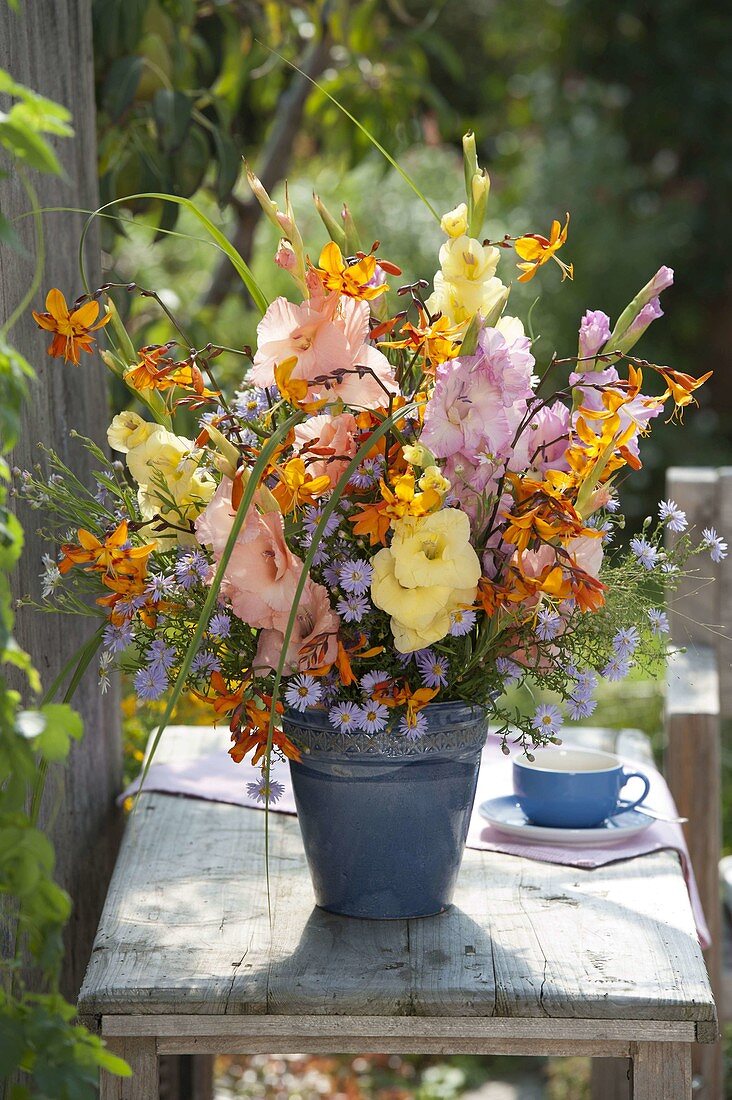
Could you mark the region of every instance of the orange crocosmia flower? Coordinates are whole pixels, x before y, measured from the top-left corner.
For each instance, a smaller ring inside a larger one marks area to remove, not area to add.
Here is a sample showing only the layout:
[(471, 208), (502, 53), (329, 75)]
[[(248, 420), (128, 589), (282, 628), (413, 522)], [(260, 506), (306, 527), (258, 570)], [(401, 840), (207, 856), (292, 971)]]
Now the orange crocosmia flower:
[(81, 564), (86, 566), (87, 570), (102, 572), (114, 577), (120, 574), (130, 576), (136, 575), (156, 546), (155, 542), (139, 547), (125, 547), (128, 537), (128, 521), (123, 521), (103, 542), (84, 529), (77, 530), (79, 545), (65, 544), (60, 547), (63, 557), (59, 565), (59, 571), (63, 574), (69, 572), (74, 565)]
[(308, 473), (303, 458), (295, 458), (288, 461), (284, 467), (275, 467), (274, 472), (279, 479), (279, 483), (272, 492), (283, 514), (287, 514), (303, 504), (312, 504), (317, 497), (328, 491), (331, 486), (329, 475), (323, 475), (314, 478)]
[(431, 323), (426, 311), (419, 307), (419, 324), (415, 325), (407, 321), (400, 330), (406, 336), (400, 340), (382, 341), (380, 347), (403, 348), (421, 354), (431, 374), (436, 366), (456, 356), (460, 351), (461, 326), (452, 326), (443, 314)]
[(407, 725), (411, 727), (415, 726), (419, 711), (429, 704), (439, 692), (439, 688), (430, 689), (428, 688), (420, 688), (413, 692), (406, 685), (407, 700), (406, 698), (407, 710), (406, 715)]
[(565, 263), (557, 257), (556, 252), (566, 243), (570, 216), (567, 212), (565, 226), (561, 227), (559, 220), (553, 220), (549, 239), (539, 234), (528, 234), (517, 239), (515, 243), (516, 253), (525, 261), (517, 265), (523, 273), (517, 278), (519, 282), (527, 282), (532, 279), (540, 267), (553, 258), (562, 271), (562, 282), (566, 278), (573, 279), (573, 265)]
[(91, 334), (106, 325), (110, 319), (109, 313), (97, 321), (99, 313), (99, 303), (95, 300), (86, 301), (76, 308), (69, 309), (63, 294), (59, 289), (53, 288), (48, 292), (45, 303), (47, 312), (41, 313), (33, 311), (34, 320), (43, 329), (55, 334), (47, 352), (53, 358), (63, 357), (64, 361), (78, 365), (80, 361), (79, 350), (91, 353), (94, 338)]
[(714, 371), (709, 371), (697, 379), (690, 375), (664, 367), (657, 367), (657, 371), (664, 379), (668, 388), (661, 399), (665, 400), (670, 396), (678, 408), (682, 408), (692, 403), (696, 403), (696, 399), (692, 396), (694, 391), (710, 378)]
[(277, 387), (282, 397), (295, 407), (299, 407), (308, 413), (314, 413), (323, 408), (328, 403), (328, 397), (312, 401), (307, 400), (310, 384), (306, 380), (292, 377), (294, 369), (297, 363), (297, 357), (292, 356), (274, 366), (274, 376)]
[(340, 294), (360, 300), (373, 300), (388, 290), (385, 284), (378, 286), (369, 285), (375, 274), (377, 266), (376, 257), (362, 255), (350, 264), (343, 256), (337, 244), (331, 240), (322, 250), (319, 260), (319, 267), (313, 269), (327, 290), (336, 291)]
[(572, 595), (581, 611), (598, 611), (605, 603), (605, 592), (607, 588), (605, 584), (576, 565), (568, 566), (570, 586), (571, 584)]
[(162, 345), (148, 345), (139, 349), (139, 362), (124, 373), (124, 381), (139, 392), (154, 390), (162, 392), (176, 387), (193, 390), (199, 397), (210, 398), (218, 396), (219, 391), (210, 390), (206, 388), (201, 370), (193, 363), (183, 362), (175, 362), (166, 355), (175, 342)]
[(362, 505), (358, 510), (348, 517), (354, 528), (354, 535), (361, 537), (368, 537), (370, 546), (386, 545), (386, 536), (390, 528), (391, 520), (387, 502), (382, 501), (377, 503)]

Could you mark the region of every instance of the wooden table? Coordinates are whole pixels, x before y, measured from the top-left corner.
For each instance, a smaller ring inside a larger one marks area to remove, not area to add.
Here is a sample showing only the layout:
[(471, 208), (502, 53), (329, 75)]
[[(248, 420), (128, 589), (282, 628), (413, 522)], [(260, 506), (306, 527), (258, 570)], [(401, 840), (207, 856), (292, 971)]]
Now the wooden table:
[[(377, 922), (340, 918), (315, 909), (296, 819), (279, 814), (269, 816), (270, 906), (265, 875), (265, 815), (257, 810), (147, 793), (129, 823), (79, 1001), (79, 1011), (134, 1068), (132, 1080), (103, 1079), (102, 1100), (158, 1100), (157, 1058), (160, 1054), (303, 1052), (411, 1052), (630, 1057), (634, 1100), (680, 1100), (691, 1096), (691, 1044), (717, 1038), (715, 1008), (678, 859), (667, 851), (589, 871), (468, 849), (453, 909), (443, 916), (409, 921)], [(180, 727), (167, 731), (158, 759), (190, 757), (221, 743), (226, 733)]]

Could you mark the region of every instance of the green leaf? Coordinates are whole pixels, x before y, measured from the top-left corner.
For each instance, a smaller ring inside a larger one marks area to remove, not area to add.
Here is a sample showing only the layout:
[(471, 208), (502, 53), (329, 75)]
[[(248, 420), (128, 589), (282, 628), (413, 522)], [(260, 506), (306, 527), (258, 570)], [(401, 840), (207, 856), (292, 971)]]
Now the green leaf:
[(143, 59), (138, 56), (128, 56), (116, 60), (112, 63), (102, 89), (102, 106), (109, 114), (112, 120), (117, 121), (134, 100), (143, 70)]
[(51, 174), (61, 175), (62, 171), (60, 163), (47, 141), (27, 127), (13, 121), (11, 114), (4, 114), (0, 111), (0, 142), (13, 156), (39, 171)]
[(19, 732), (25, 737), (33, 740), (33, 746), (46, 761), (55, 762), (65, 759), (69, 752), (71, 739), (79, 740), (83, 734), (83, 724), (79, 715), (70, 707), (64, 704), (46, 704), (39, 710), (26, 710), (19, 713), (16, 723)]
[(121, 1077), (131, 1077), (132, 1071), (127, 1062), (104, 1047), (96, 1053), (96, 1061), (99, 1066), (109, 1072)]
[(184, 93), (169, 89), (159, 89), (153, 98), (152, 109), (161, 147), (164, 151), (169, 153), (175, 151), (183, 142), (189, 127), (192, 109), (191, 99)]
[(176, 192), (185, 197), (190, 197), (198, 190), (204, 179), (210, 160), (210, 146), (200, 127), (190, 127), (184, 141), (171, 158), (171, 169), (170, 176)]

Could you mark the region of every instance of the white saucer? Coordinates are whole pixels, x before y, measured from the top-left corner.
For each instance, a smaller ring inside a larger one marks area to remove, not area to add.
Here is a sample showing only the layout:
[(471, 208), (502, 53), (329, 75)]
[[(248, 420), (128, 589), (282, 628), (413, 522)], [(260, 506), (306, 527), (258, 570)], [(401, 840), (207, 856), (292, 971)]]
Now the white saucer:
[(577, 846), (592, 844), (615, 844), (642, 832), (652, 824), (652, 819), (639, 811), (631, 810), (617, 815), (592, 828), (562, 828), (535, 825), (528, 820), (514, 795), (508, 795), (483, 802), (478, 808), (481, 816), (500, 832), (510, 836), (519, 836), (528, 842)]

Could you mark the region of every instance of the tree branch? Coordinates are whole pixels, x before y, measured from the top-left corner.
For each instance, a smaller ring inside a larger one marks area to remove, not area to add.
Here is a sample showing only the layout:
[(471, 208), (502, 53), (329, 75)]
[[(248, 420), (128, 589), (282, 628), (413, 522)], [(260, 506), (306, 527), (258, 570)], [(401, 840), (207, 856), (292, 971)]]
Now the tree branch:
[[(274, 121), (264, 148), (257, 174), (267, 191), (271, 191), (284, 177), (289, 167), (293, 144), (301, 123), (305, 106), (312, 89), (311, 80), (315, 80), (326, 69), (330, 52), (330, 40), (326, 29), (314, 44), (301, 65), (307, 77), (296, 72), (286, 91), (280, 98)], [(233, 243), (246, 262), (250, 261), (255, 230), (261, 215), (261, 207), (253, 196), (246, 201), (232, 200), (237, 216), (237, 225)], [(229, 261), (222, 258), (215, 272), (204, 300), (204, 305), (219, 305), (229, 292), (235, 273)]]

